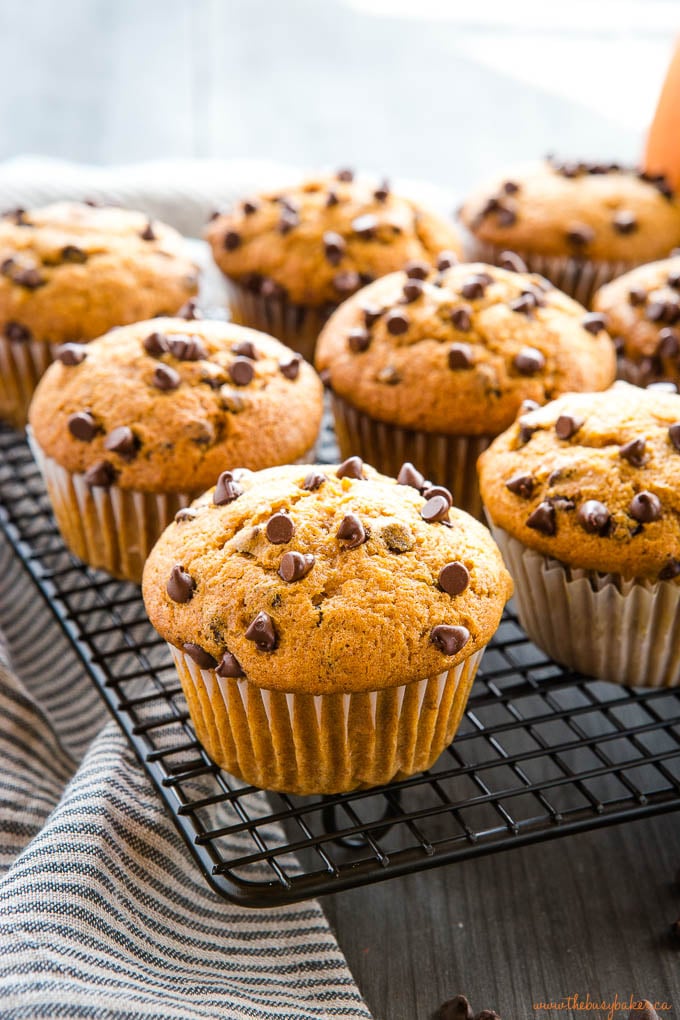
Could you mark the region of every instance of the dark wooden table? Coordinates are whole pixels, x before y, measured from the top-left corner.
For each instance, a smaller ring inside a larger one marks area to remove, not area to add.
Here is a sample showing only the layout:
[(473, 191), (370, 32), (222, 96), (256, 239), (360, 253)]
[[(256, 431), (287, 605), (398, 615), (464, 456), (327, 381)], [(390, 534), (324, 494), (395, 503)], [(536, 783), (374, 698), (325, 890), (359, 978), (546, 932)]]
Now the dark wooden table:
[[(426, 178), (459, 192), (499, 164), (556, 150), (570, 156), (634, 159), (641, 133), (574, 102), (484, 67), (465, 53), (464, 38), (498, 35), (493, 25), (475, 26), (473, 21), (370, 17), (337, 0), (71, 0), (0, 4), (0, 159), (32, 152), (100, 164), (166, 157), (263, 157), (313, 166), (349, 163), (402, 176)], [(680, 886), (674, 884), (680, 863), (680, 818), (672, 815), (480, 859), (328, 898), (324, 906), (355, 976), (377, 1020), (425, 1020), (443, 999), (465, 992), (477, 1009), (494, 1008), (507, 1020), (584, 1016), (580, 1011), (535, 1012), (533, 1002), (570, 996), (663, 998), (680, 1011), (680, 950), (669, 942), (665, 929), (680, 912)], [(536, 31), (536, 47), (546, 46), (545, 31), (518, 11), (516, 28), (506, 28), (507, 43)]]

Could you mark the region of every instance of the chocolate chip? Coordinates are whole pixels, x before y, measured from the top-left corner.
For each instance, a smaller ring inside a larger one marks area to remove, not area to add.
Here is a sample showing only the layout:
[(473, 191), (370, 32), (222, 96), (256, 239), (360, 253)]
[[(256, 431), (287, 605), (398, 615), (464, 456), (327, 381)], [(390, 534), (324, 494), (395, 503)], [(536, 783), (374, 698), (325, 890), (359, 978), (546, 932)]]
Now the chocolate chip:
[(258, 354), (252, 342), (247, 340), (243, 341), (240, 341), (233, 345), (231, 349), (232, 353), (251, 360), (258, 360)]
[(579, 508), (577, 512), (577, 519), (586, 532), (594, 534), (602, 534), (607, 528), (609, 524), (611, 516), (605, 505), (596, 500), (586, 500)]
[(172, 569), (166, 585), (166, 589), (169, 596), (175, 603), (187, 603), (191, 600), (196, 586), (194, 580), (188, 572), (186, 572), (181, 564), (176, 564)]
[(349, 293), (353, 292), (359, 288), (361, 283), (358, 273), (352, 270), (348, 270), (336, 274), (333, 279), (333, 285), (336, 290), (341, 293)]
[(524, 414), (532, 413), (540, 408), (540, 404), (533, 400), (528, 398), (523, 400), (520, 406), (519, 413)]
[(458, 257), (453, 251), (444, 250), (437, 256), (435, 265), (438, 271), (442, 272), (451, 267), (458, 264)]
[(242, 494), (243, 490), (240, 485), (236, 482), (231, 471), (223, 471), (218, 478), (213, 496), (213, 503), (219, 506), (226, 505), (234, 501)]
[(498, 265), (507, 270), (519, 273), (525, 273), (528, 271), (525, 263), (521, 257), (515, 253), (510, 251), (503, 251), (498, 258)]
[(645, 316), (650, 322), (663, 321), (666, 309), (665, 302), (659, 301), (653, 301), (648, 304), (645, 311)]
[(302, 488), (307, 491), (315, 491), (319, 489), (327, 479), (325, 474), (315, 470), (311, 470), (306, 476), (302, 484)]
[(147, 336), (143, 342), (143, 347), (146, 353), (153, 357), (159, 357), (163, 354), (168, 352), (168, 340), (166, 336), (158, 332), (154, 332)]
[(337, 469), (336, 474), (338, 478), (347, 478), (363, 480), (363, 462), (359, 456), (352, 456), (341, 463)]
[(517, 221), (517, 215), (516, 211), (506, 207), (502, 206), (497, 209), (496, 220), (497, 224), (501, 227), (509, 227), (514, 225)]
[(261, 610), (256, 616), (245, 631), (245, 635), (246, 639), (254, 642), (259, 650), (264, 651), (273, 651), (277, 645), (277, 635), (274, 622), (270, 616), (265, 612)]
[(114, 428), (106, 437), (104, 441), (104, 446), (108, 451), (116, 453), (126, 460), (133, 460), (137, 453), (139, 448), (139, 443), (134, 433), (130, 427), (125, 425)]
[(471, 317), (471, 309), (465, 306), (460, 306), (451, 310), (451, 322), (456, 329), (462, 332), (469, 332), (472, 324)]
[(348, 334), (348, 344), (351, 350), (356, 353), (365, 351), (370, 346), (371, 340), (371, 336), (365, 328), (357, 327), (350, 330)]
[(629, 303), (635, 307), (644, 305), (647, 300), (647, 291), (642, 287), (633, 287), (629, 289), (628, 294)]
[(234, 655), (226, 649), (216, 669), (217, 675), (223, 678), (239, 679), (246, 676), (240, 664)]
[(153, 228), (151, 221), (149, 221), (146, 225), (144, 229), (140, 234), (141, 239), (148, 241), (153, 241), (157, 239), (155, 234)]
[(429, 500), (435, 496), (442, 496), (447, 501), (450, 508), (453, 504), (453, 496), (449, 489), (443, 486), (433, 485), (431, 482), (425, 481), (421, 491), (424, 499)]
[(668, 430), (670, 442), (677, 451), (680, 452), (680, 422), (676, 422), (670, 426)]
[(384, 179), (377, 188), (373, 191), (374, 198), (381, 203), (385, 203), (390, 193), (390, 185), (388, 180)]
[(645, 455), (646, 449), (646, 443), (644, 439), (639, 438), (630, 441), (619, 447), (619, 455), (633, 466), (639, 468), (643, 466), (647, 459)]
[(75, 438), (84, 442), (90, 442), (95, 436), (98, 430), (96, 422), (91, 413), (87, 411), (73, 413), (68, 419), (68, 427), (71, 434)]
[(670, 328), (666, 327), (659, 331), (659, 337), (657, 347), (655, 352), (657, 356), (668, 358), (675, 358), (680, 351), (680, 333)]
[(588, 313), (582, 318), (581, 323), (582, 327), (590, 333), (596, 335), (601, 331), (606, 329), (607, 325), (607, 319), (603, 314), (595, 312)]
[(533, 293), (527, 291), (509, 302), (509, 308), (513, 311), (520, 314), (529, 315), (534, 311), (538, 303), (536, 297)]
[(444, 495), (436, 494), (427, 500), (421, 510), (421, 517), (428, 523), (433, 523), (448, 520), (448, 515), (451, 504)]
[(292, 381), (296, 380), (298, 378), (303, 358), (299, 354), (295, 354), (287, 361), (283, 361), (279, 362), (279, 370), (284, 377)]
[(373, 239), (378, 225), (378, 220), (373, 214), (365, 214), (354, 219), (351, 225), (354, 232), (360, 237), (365, 240)]
[(233, 363), (228, 368), (228, 372), (231, 380), (235, 385), (242, 386), (248, 385), (252, 380), (254, 376), (254, 368), (249, 358), (242, 357), (237, 357)]
[(523, 347), (513, 359), (513, 366), (523, 375), (533, 375), (542, 370), (545, 365), (545, 359), (542, 353), (537, 349), (530, 347)]
[(378, 320), (383, 313), (384, 309), (378, 306), (362, 306), (361, 310), (363, 314), (366, 327), (369, 328)]
[(225, 233), (224, 240), (224, 248), (228, 251), (234, 251), (241, 245), (241, 236), (236, 230), (229, 230)]
[(249, 216), (254, 214), (258, 210), (259, 206), (257, 203), (251, 200), (245, 200), (242, 204), (242, 210), (245, 216)]
[(451, 370), (462, 370), (470, 368), (473, 364), (473, 356), (472, 349), (468, 344), (460, 343), (453, 343), (448, 350), (448, 365)]
[(584, 418), (566, 414), (559, 416), (555, 424), (555, 431), (559, 439), (566, 440), (570, 438), (580, 429), (584, 422)]
[(345, 167), (337, 171), (336, 176), (339, 181), (346, 182), (352, 182), (354, 179), (354, 173), (353, 169)]
[(641, 491), (634, 496), (629, 506), (629, 513), (636, 520), (642, 523), (649, 523), (658, 520), (662, 514), (662, 508), (660, 500), (654, 493), (647, 491)]
[(376, 380), (381, 383), (387, 385), (396, 385), (401, 382), (401, 376), (395, 366), (391, 365), (387, 365), (378, 371), (376, 376)]
[(56, 359), (68, 367), (73, 367), (82, 363), (87, 356), (86, 345), (73, 343), (65, 343), (58, 348), (56, 352)]
[(680, 269), (677, 269), (670, 271), (667, 277), (667, 285), (674, 289), (680, 289)]
[(176, 317), (184, 319), (188, 321), (200, 320), (203, 316), (195, 299), (189, 299), (179, 310)]
[(621, 234), (629, 234), (635, 231), (638, 225), (636, 216), (632, 211), (626, 210), (619, 210), (614, 214), (613, 225), (615, 230)]
[(297, 210), (289, 206), (285, 206), (282, 210), (278, 225), (278, 229), (281, 234), (286, 235), (300, 224), (300, 218)]
[(500, 1015), (496, 1011), (492, 1010), (488, 1010), (484, 1009), (486, 1010), (482, 1010), (475, 1015), (474, 1020), (501, 1020)]
[(680, 575), (680, 561), (672, 557), (661, 570), (658, 575), (660, 580), (671, 580)]
[(397, 478), (397, 484), (409, 486), (419, 491), (423, 488), (425, 481), (424, 476), (416, 469), (412, 463), (408, 462), (404, 462), (399, 471)]
[(268, 540), (273, 544), (285, 544), (291, 540), (295, 531), (295, 527), (293, 522), (288, 514), (281, 512), (277, 512), (268, 520), (265, 531)]
[(659, 1020), (658, 1014), (651, 1003), (647, 1000), (643, 1000), (641, 1008), (633, 1008), (629, 1014), (628, 1020)]
[(424, 289), (422, 281), (415, 279), (409, 279), (404, 283), (402, 291), (404, 300), (408, 303), (411, 303), (422, 296)]
[(386, 327), (388, 332), (393, 335), (401, 335), (407, 332), (409, 327), (409, 321), (408, 317), (403, 311), (396, 309), (392, 309), (387, 314), (385, 320)]
[(174, 390), (178, 388), (181, 382), (181, 378), (179, 374), (173, 367), (163, 364), (159, 364), (155, 369), (151, 382), (153, 386), (160, 390), (165, 392)]
[(324, 253), (326, 260), (332, 265), (337, 266), (342, 258), (346, 249), (346, 244), (344, 238), (336, 232), (329, 231), (323, 234)]
[(548, 536), (553, 536), (557, 529), (555, 508), (552, 503), (545, 501), (537, 506), (527, 519), (526, 525), (530, 528)]
[(183, 361), (194, 361), (203, 360), (208, 357), (208, 353), (200, 338), (196, 336), (173, 335), (166, 338), (168, 352), (177, 359)]
[(63, 262), (78, 264), (84, 264), (88, 259), (88, 254), (82, 249), (74, 245), (66, 245), (61, 249), (60, 256)]
[(453, 597), (459, 595), (467, 588), (470, 579), (470, 575), (466, 566), (461, 561), (453, 561), (446, 564), (440, 571), (438, 578), (439, 586), (448, 594)]
[(467, 644), (470, 638), (470, 634), (467, 628), (463, 626), (453, 626), (442, 624), (434, 627), (431, 632), (430, 639), (437, 649), (447, 656), (455, 656)]
[(190, 507), (185, 507), (179, 509), (176, 513), (174, 519), (176, 523), (182, 523), (193, 520), (197, 517), (197, 511)]
[(311, 570), (315, 563), (315, 557), (311, 554), (304, 554), (294, 551), (287, 551), (282, 557), (278, 573), (283, 580), (288, 583), (293, 583), (305, 577)]
[(346, 544), (346, 548), (351, 549), (357, 548), (367, 540), (367, 533), (360, 519), (354, 514), (348, 514), (342, 520), (335, 536)]
[(326, 207), (333, 207), (339, 203), (339, 198), (337, 194), (334, 190), (329, 190), (327, 194), (326, 201)]
[(470, 300), (480, 298), (484, 295), (486, 287), (492, 279), (487, 274), (474, 274), (466, 279), (461, 286), (461, 293), (466, 299)]
[(93, 464), (85, 473), (83, 478), (88, 486), (93, 487), (109, 488), (114, 482), (117, 476), (117, 472), (111, 463), (105, 460)]
[(25, 269), (19, 269), (12, 273), (12, 278), (13, 282), (28, 289), (32, 290), (37, 289), (42, 286), (47, 282), (37, 268), (27, 268)]
[(566, 240), (575, 247), (580, 248), (585, 247), (589, 242), (593, 240), (595, 236), (595, 232), (590, 226), (583, 224), (577, 224), (566, 231)]
[(519, 472), (512, 476), (505, 484), (507, 489), (514, 494), (526, 499), (531, 498), (535, 484), (534, 478), (530, 475)]
[(214, 669), (217, 665), (217, 660), (199, 645), (192, 642), (185, 642), (182, 647), (186, 654), (202, 669)]
[(409, 279), (418, 280), (426, 280), (431, 270), (430, 265), (422, 260), (412, 259), (407, 262), (404, 267), (404, 272)]
[(458, 995), (442, 1004), (437, 1011), (433, 1020), (473, 1020), (473, 1011), (466, 997), (462, 995)]

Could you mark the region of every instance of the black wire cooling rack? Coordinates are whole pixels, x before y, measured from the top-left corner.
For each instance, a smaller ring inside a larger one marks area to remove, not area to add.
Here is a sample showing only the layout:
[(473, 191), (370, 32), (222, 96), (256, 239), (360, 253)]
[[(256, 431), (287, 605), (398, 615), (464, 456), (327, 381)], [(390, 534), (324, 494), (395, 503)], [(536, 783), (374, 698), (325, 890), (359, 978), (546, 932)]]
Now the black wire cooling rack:
[(509, 610), (484, 657), (458, 736), (430, 771), (376, 790), (323, 798), (305, 798), (263, 793), (226, 775), (211, 761), (196, 739), (166, 646), (147, 622), (138, 588), (86, 568), (66, 552), (53, 521), (40, 478), (23, 438), (0, 426), (0, 526), (61, 625), (155, 785), (209, 883), (219, 893), (245, 906), (269, 906), (305, 899), (467, 858), (680, 808), (680, 690), (625, 688), (588, 679), (560, 668), (529, 642)]

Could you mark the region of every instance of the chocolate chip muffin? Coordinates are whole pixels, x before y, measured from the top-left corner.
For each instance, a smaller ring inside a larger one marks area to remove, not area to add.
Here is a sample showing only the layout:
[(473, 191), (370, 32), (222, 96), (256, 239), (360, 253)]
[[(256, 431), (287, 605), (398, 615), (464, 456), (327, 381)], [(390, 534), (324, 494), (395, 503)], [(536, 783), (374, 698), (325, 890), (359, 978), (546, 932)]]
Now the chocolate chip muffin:
[(457, 505), (476, 515), (481, 515), (475, 460), (492, 439), (513, 421), (524, 398), (543, 403), (565, 391), (607, 388), (615, 376), (615, 351), (599, 316), (590, 313), (539, 276), (526, 273), (520, 259), (508, 253), (505, 262), (516, 270), (479, 264), (457, 264), (448, 252), (430, 262), (412, 260), (403, 271), (386, 276), (349, 299), (335, 312), (320, 335), (316, 364), (332, 389), (338, 439), (343, 456), (356, 451), (387, 473), (395, 474), (402, 459), (413, 461), (428, 479), (451, 488)]
[(595, 309), (604, 314), (618, 353), (618, 374), (621, 379), (642, 386), (661, 381), (680, 383), (680, 252), (673, 257), (641, 266), (618, 278), (596, 292), (593, 303)]
[(159, 318), (117, 329), (87, 345), (64, 344), (38, 386), (30, 410), (33, 450), (42, 469), (60, 530), (67, 544), (80, 558), (121, 578), (139, 581), (145, 559), (153, 543), (177, 511), (210, 486), (225, 466), (234, 463), (256, 469), (311, 456), (321, 420), (323, 388), (312, 368), (274, 338), (226, 322)]
[(55, 348), (63, 342), (87, 342), (113, 327), (162, 314), (173, 315), (198, 289), (198, 270), (184, 253), (182, 238), (171, 228), (131, 210), (64, 202), (33, 210), (14, 210), (0, 219), (0, 418), (20, 427), (24, 425), (34, 387), (54, 357)]
[(444, 492), (420, 494), (413, 465), (404, 465), (401, 485), (352, 457), (339, 466), (281, 467), (253, 473), (232, 467), (220, 475), (216, 485), (164, 531), (144, 569), (143, 594), (150, 621), (170, 646), (198, 735), (213, 760), (248, 783), (298, 794), (334, 793), (391, 781), (429, 767), (455, 735), (484, 647), (495, 631), (512, 586), (489, 531), (452, 505)]
[(604, 393), (566, 394), (544, 407), (527, 410), (479, 459), (481, 491), (492, 528), (516, 583), (519, 618), (530, 636), (555, 659), (571, 667), (607, 680), (636, 685), (677, 685), (680, 681), (680, 396), (662, 389), (643, 390), (620, 382)]
[(663, 176), (652, 176), (613, 164), (573, 163), (549, 159), (514, 168), (472, 193), (459, 212), (460, 221), (468, 231), (469, 253), (474, 257), (495, 263), (503, 250), (510, 249), (520, 253), (530, 269), (544, 275), (588, 307), (597, 288), (639, 264), (665, 257), (680, 240), (680, 202)]
[(316, 339), (325, 319), (341, 301), (371, 281), (402, 267), (409, 259), (428, 259), (444, 248), (460, 253), (460, 239), (454, 227), (422, 208), (412, 200), (392, 193), (388, 183), (356, 178), (351, 170), (342, 170), (335, 175), (312, 178), (295, 187), (248, 198), (229, 212), (215, 217), (206, 230), (217, 263), (229, 282), (233, 316), (245, 325), (267, 330), (311, 360)]

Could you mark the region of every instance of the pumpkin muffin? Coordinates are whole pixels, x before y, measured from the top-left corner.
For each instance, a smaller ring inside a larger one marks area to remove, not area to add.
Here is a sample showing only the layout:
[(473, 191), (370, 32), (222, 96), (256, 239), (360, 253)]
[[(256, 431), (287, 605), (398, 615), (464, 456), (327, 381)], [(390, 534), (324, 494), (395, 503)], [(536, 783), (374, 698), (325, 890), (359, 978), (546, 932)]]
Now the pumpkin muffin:
[(459, 219), (468, 232), (469, 255), (494, 263), (506, 248), (518, 252), (531, 270), (545, 275), (556, 285), (588, 307), (595, 291), (603, 284), (642, 263), (665, 257), (680, 241), (680, 202), (665, 178), (610, 164), (559, 161), (549, 158), (513, 168), (471, 194), (459, 211)]
[(341, 170), (334, 176), (318, 176), (296, 186), (248, 198), (227, 213), (216, 216), (205, 231), (216, 262), (228, 280), (233, 317), (243, 324), (268, 331), (311, 360), (317, 335), (331, 311), (348, 296), (375, 279), (402, 267), (410, 259), (430, 259), (440, 250), (449, 249), (457, 255), (461, 251), (459, 235), (453, 226), (422, 208), (415, 201), (392, 193), (388, 183), (356, 178), (351, 170)]
[(211, 485), (225, 466), (234, 462), (257, 469), (311, 456), (321, 421), (323, 386), (311, 367), (274, 338), (226, 322), (159, 318), (119, 328), (87, 345), (64, 344), (38, 386), (30, 410), (33, 450), (43, 473), (60, 530), (67, 544), (82, 560), (122, 578), (139, 581), (146, 554), (175, 513)]
[(484, 648), (496, 630), (513, 586), (488, 530), (451, 505), (445, 494), (423, 495), (412, 483), (418, 472), (405, 464), (403, 485), (383, 476), (354, 456), (339, 466), (281, 467), (253, 473), (230, 466), (214, 487), (164, 531), (144, 569), (143, 594), (150, 621), (170, 646), (198, 735), (212, 759), (233, 774), (253, 785), (299, 794), (329, 794), (389, 782), (429, 767), (454, 737)]
[(508, 252), (504, 261), (516, 270), (480, 264), (455, 264), (446, 252), (432, 262), (412, 261), (403, 271), (386, 276), (346, 301), (332, 316), (320, 336), (315, 364), (332, 389), (337, 434), (342, 455), (357, 452), (383, 471), (394, 475), (403, 459), (414, 462), (428, 479), (452, 489), (455, 504), (476, 515), (481, 515), (476, 469), (477, 456), (513, 421), (524, 399), (543, 403), (566, 391), (606, 389), (615, 377), (615, 351), (601, 320), (538, 276), (526, 273), (520, 259)]
[(634, 685), (669, 686), (680, 684), (680, 396), (661, 388), (645, 390), (620, 382), (604, 393), (569, 393), (547, 405), (524, 413), (479, 459), (480, 487), (492, 529), (515, 581), (519, 619), (534, 641), (560, 663), (602, 679)]
[(618, 353), (618, 374), (621, 379), (642, 386), (661, 381), (680, 383), (680, 253), (671, 258), (651, 263), (637, 268), (606, 285), (595, 294), (593, 307), (604, 314)]
[(55, 348), (65, 342), (86, 343), (114, 326), (174, 313), (198, 290), (198, 269), (184, 253), (182, 237), (171, 228), (134, 211), (113, 207), (96, 207), (86, 204), (63, 202), (32, 210), (14, 210), (0, 219), (0, 418), (19, 428), (25, 424), (28, 406), (36, 384), (54, 357)]

